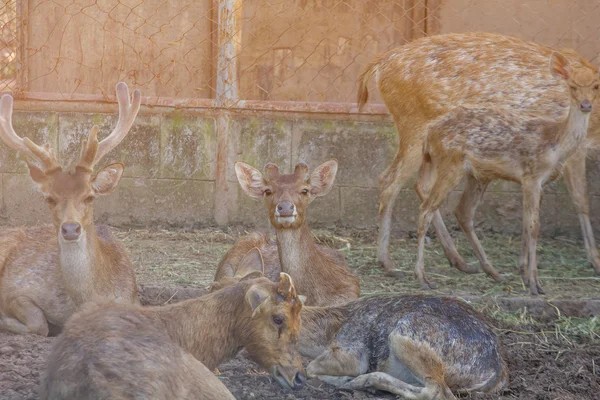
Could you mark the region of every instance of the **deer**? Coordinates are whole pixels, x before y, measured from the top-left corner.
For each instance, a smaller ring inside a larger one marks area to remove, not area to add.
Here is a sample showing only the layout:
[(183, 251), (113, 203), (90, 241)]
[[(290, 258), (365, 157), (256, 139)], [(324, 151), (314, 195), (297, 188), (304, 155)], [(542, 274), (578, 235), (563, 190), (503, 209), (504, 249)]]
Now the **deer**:
[[(379, 56), (366, 67), (358, 79), (358, 106), (360, 110), (369, 99), (368, 82), (374, 74), (379, 90), (399, 132), (399, 148), (392, 163), (379, 177), (378, 260), (385, 275), (398, 276), (402, 272), (395, 270), (389, 251), (389, 244), (393, 205), (401, 188), (415, 175), (421, 166), (424, 137), (429, 124), (458, 105), (468, 103), (507, 107), (524, 116), (534, 114), (559, 121), (565, 120), (569, 107), (568, 99), (569, 89), (559, 81), (551, 79), (550, 71), (546, 67), (548, 59), (555, 50), (549, 47), (515, 38), (491, 33), (473, 32), (469, 33), (436, 35), (419, 39)], [(592, 112), (586, 139), (565, 164), (561, 172), (579, 217), (588, 259), (596, 273), (600, 275), (600, 260), (589, 217), (589, 206), (585, 174), (585, 161), (588, 148), (600, 148), (600, 113)], [(439, 212), (435, 211), (432, 220), (437, 237), (451, 266), (465, 273), (478, 273), (478, 269), (467, 264), (459, 254)], [(466, 187), (455, 213), (460, 226), (469, 229), (474, 214), (470, 199), (486, 189), (479, 187)], [(572, 65), (590, 64), (572, 49), (559, 50)], [(481, 265), (482, 269), (497, 281), (502, 280), (493, 270)]]
[[(459, 299), (426, 295), (373, 295), (351, 300), (344, 304), (332, 306), (303, 306), (300, 313), (301, 323), (299, 350), (301, 355), (311, 360), (306, 369), (306, 378), (315, 378), (345, 390), (382, 390), (410, 399), (429, 400), (456, 399), (454, 393), (461, 394), (476, 392), (488, 393), (497, 392), (508, 385), (509, 377), (499, 340), (494, 331), (492, 320), (475, 310), (467, 303)], [(244, 275), (240, 274), (237, 278), (225, 277), (219, 281), (223, 289), (246, 279), (262, 276), (260, 269), (252, 268), (252, 264), (248, 264)]]
[[(293, 278), (299, 293), (306, 297), (306, 305), (329, 305), (340, 304), (359, 297), (360, 289), (359, 280), (349, 269), (343, 255), (339, 252), (316, 244), (307, 222), (307, 207), (315, 198), (326, 195), (332, 187), (337, 171), (337, 160), (330, 160), (321, 164), (309, 174), (309, 167), (304, 163), (298, 163), (292, 174), (282, 174), (276, 164), (268, 163), (264, 169), (265, 175), (250, 165), (241, 161), (235, 162), (235, 170), (238, 181), (244, 192), (252, 198), (262, 198), (266, 207), (269, 219), (276, 232), (276, 242), (269, 240), (265, 235), (255, 232), (239, 239), (219, 263), (214, 279), (213, 290), (220, 286), (217, 282), (226, 277), (233, 278), (243, 276), (248, 268), (260, 270), (267, 277), (276, 281), (280, 272), (286, 272)], [(246, 258), (245, 264), (240, 262)]]
[[(493, 179), (510, 180), (521, 184), (523, 196), (523, 252), (521, 256), (523, 281), (533, 295), (544, 294), (537, 272), (536, 249), (540, 225), (539, 210), (543, 185), (558, 176), (562, 166), (584, 141), (587, 132), (593, 101), (597, 99), (600, 86), (600, 75), (593, 65), (572, 66), (564, 56), (556, 52), (551, 55), (549, 69), (555, 79), (560, 81), (570, 93), (570, 106), (567, 119), (561, 122), (533, 115), (526, 119), (522, 114), (503, 107), (460, 105), (430, 124), (425, 137), (422, 162), (417, 183), (417, 191), (422, 200), (419, 215), (417, 238), (418, 242), (418, 253), (415, 273), (423, 287), (432, 287), (424, 272), (424, 252), (425, 236), (434, 213), (463, 178), (467, 177), (464, 195), (473, 214), (486, 186)], [(465, 231), (482, 265), (492, 268), (471, 224)]]
[(44, 196), (52, 217), (53, 225), (6, 229), (0, 235), (0, 328), (19, 334), (30, 333), (47, 336), (51, 327), (57, 332), (75, 311), (86, 302), (105, 298), (116, 299), (128, 303), (139, 303), (133, 267), (124, 247), (111, 233), (107, 226), (95, 224), (93, 214), (94, 198), (112, 194), (124, 173), (123, 163), (112, 163), (93, 174), (94, 166), (127, 135), (140, 108), (141, 93), (135, 90), (131, 99), (126, 83), (120, 82), (115, 86), (119, 107), (119, 119), (113, 131), (102, 141), (98, 141), (98, 127), (93, 126), (87, 140), (83, 141), (80, 158), (73, 169), (65, 169), (59, 164), (54, 151), (48, 144), (41, 146), (17, 135), (12, 126), (13, 98), (6, 93), (0, 100), (0, 138), (11, 148), (25, 155), (30, 177)]
[(249, 357), (271, 373), (283, 388), (298, 390), (302, 388), (306, 380), (298, 347), (301, 324), (300, 314), (302, 306), (291, 277), (281, 272), (278, 284), (264, 277), (245, 277), (238, 282), (206, 295), (170, 305), (149, 307), (114, 302), (104, 303), (88, 303), (70, 319), (52, 347), (40, 389), (41, 399), (126, 399), (136, 398), (169, 399), (234, 399), (231, 394), (210, 371), (232, 358), (244, 347)]

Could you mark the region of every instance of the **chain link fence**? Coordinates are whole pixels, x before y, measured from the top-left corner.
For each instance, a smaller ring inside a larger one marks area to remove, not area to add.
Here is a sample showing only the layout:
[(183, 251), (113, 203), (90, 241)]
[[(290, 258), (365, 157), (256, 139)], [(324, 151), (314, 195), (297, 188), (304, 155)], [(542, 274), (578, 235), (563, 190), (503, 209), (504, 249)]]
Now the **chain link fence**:
[[(356, 79), (363, 67), (378, 54), (423, 36), (447, 32), (490, 31), (515, 36), (560, 48), (574, 48), (594, 63), (598, 63), (600, 50), (600, 1), (584, 0), (219, 0), (5, 0), (0, 2), (1, 43), (0, 48), (0, 91), (14, 93), (17, 98), (78, 99), (112, 98), (115, 83), (122, 80), (142, 91), (146, 103), (182, 106), (230, 106), (243, 107), (250, 102), (276, 103), (281, 102), (354, 103), (356, 94)], [(232, 101), (226, 103), (217, 101), (224, 94)], [(375, 93), (371, 102), (381, 102)]]

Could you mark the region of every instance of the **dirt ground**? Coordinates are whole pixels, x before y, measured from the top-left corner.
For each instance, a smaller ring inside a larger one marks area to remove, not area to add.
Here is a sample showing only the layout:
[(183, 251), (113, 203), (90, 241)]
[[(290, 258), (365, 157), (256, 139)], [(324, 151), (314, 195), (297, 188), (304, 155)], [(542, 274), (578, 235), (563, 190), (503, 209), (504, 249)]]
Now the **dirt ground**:
[[(496, 310), (488, 310), (496, 318), (511, 376), (509, 388), (497, 395), (472, 395), (465, 398), (492, 400), (496, 399), (561, 400), (598, 399), (600, 391), (600, 318), (560, 318), (552, 323), (535, 321), (526, 312), (509, 314)], [(135, 265), (139, 284), (144, 285), (179, 287), (180, 296), (169, 301), (176, 301), (186, 297), (185, 287), (206, 287), (211, 281), (219, 259), (243, 232), (242, 228), (225, 231), (210, 229), (193, 231), (173, 230), (114, 230), (128, 248)], [(438, 284), (437, 294), (500, 296), (523, 296), (527, 293), (515, 268), (520, 246), (518, 238), (489, 234), (482, 239), (490, 258), (505, 279), (504, 283), (498, 285), (482, 274), (466, 276), (449, 267), (435, 238), (427, 247), (426, 269), (431, 278)], [(393, 257), (400, 269), (406, 272), (406, 279), (383, 278), (375, 264), (376, 249), (374, 232), (338, 229), (330, 231), (314, 231), (318, 240), (334, 248), (343, 249), (351, 267), (361, 277), (362, 293), (420, 293), (411, 273), (416, 251), (414, 238), (406, 237), (392, 241)], [(548, 293), (546, 298), (599, 298), (600, 281), (586, 261), (582, 243), (563, 238), (544, 238), (539, 247), (542, 281)], [(390, 394), (340, 391), (317, 381), (310, 381), (308, 386), (297, 392), (284, 391), (264, 372), (240, 355), (235, 359), (221, 366), (219, 377), (238, 399), (394, 399)], [(34, 336), (21, 336), (0, 332), (0, 399), (35, 399), (39, 378), (53, 339)], [(459, 250), (471, 263), (476, 261), (464, 238), (457, 234)], [(163, 299), (144, 291), (143, 303), (165, 303)]]

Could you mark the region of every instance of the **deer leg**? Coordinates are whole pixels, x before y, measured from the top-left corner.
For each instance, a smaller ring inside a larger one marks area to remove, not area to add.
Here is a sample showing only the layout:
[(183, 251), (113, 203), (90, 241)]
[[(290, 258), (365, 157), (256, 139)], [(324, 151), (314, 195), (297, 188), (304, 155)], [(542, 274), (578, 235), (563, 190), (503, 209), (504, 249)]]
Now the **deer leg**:
[(37, 334), (43, 336), (48, 336), (49, 329), (47, 321), (41, 309), (30, 299), (24, 296), (19, 296), (8, 303), (8, 314), (15, 317), (13, 318), (6, 316), (0, 320), (0, 326), (14, 333), (22, 334), (31, 333)]
[(460, 166), (447, 164), (436, 166), (429, 161), (424, 161), (421, 167), (419, 178), (416, 188), (420, 197), (424, 200), (420, 207), (418, 227), (418, 249), (417, 262), (415, 268), (415, 274), (422, 286), (426, 289), (435, 289), (436, 286), (427, 279), (424, 272), (424, 255), (425, 237), (435, 211), (437, 211), (450, 192), (458, 183), (462, 177), (463, 173)]
[(365, 373), (368, 369), (367, 349), (353, 348), (344, 347), (337, 344), (333, 344), (320, 355), (308, 364), (306, 371), (308, 377), (332, 376), (343, 377), (355, 377)]
[(384, 372), (375, 372), (362, 375), (341, 386), (341, 389), (354, 390), (362, 390), (371, 388), (389, 392), (398, 395), (402, 396), (407, 399), (422, 400), (454, 400), (456, 398), (449, 390), (434, 384), (423, 387), (419, 386), (415, 386), (402, 381)]
[(482, 246), (474, 230), (474, 218), (476, 210), (487, 187), (490, 181), (479, 181), (473, 176), (470, 173), (467, 177), (464, 190), (459, 203), (455, 211), (455, 216), (461, 226), (472, 246), (479, 261), (481, 267), (483, 271), (497, 281), (502, 281), (499, 274), (490, 263)]
[(582, 146), (573, 156), (568, 159), (563, 172), (563, 176), (569, 192), (579, 217), (584, 243), (587, 253), (588, 259), (596, 273), (600, 275), (600, 257), (597, 249), (593, 232), (589, 217), (589, 204), (586, 177), (586, 162), (587, 149)]
[(526, 235), (523, 239), (526, 240), (527, 252), (527, 267), (524, 272), (524, 282), (528, 285), (532, 295), (544, 294), (544, 292), (539, 281), (537, 267), (536, 252), (537, 242), (539, 231), (539, 208), (540, 202), (541, 186), (539, 182), (534, 181), (532, 182), (524, 182), (522, 186), (523, 190), (523, 222)]
[(403, 185), (415, 172), (418, 167), (410, 164), (406, 165), (407, 160), (399, 150), (393, 162), (379, 178), (379, 223), (378, 242), (379, 248), (378, 255), (378, 259), (383, 271), (386, 276), (402, 277), (403, 273), (395, 269), (390, 257), (389, 246), (393, 206), (398, 195)]

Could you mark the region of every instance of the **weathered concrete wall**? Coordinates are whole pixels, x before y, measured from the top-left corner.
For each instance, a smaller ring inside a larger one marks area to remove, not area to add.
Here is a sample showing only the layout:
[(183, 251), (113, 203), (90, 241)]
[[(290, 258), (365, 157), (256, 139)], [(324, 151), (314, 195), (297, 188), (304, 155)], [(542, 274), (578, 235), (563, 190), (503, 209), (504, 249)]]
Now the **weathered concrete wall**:
[[(163, 114), (140, 114), (127, 138), (101, 162), (99, 167), (115, 161), (126, 163), (125, 175), (114, 193), (97, 201), (95, 212), (98, 221), (120, 226), (153, 226), (166, 225), (190, 227), (214, 224), (213, 211), (216, 202), (226, 202), (230, 223), (267, 227), (268, 223), (262, 203), (249, 198), (239, 188), (233, 170), (235, 160), (243, 160), (261, 169), (268, 162), (275, 162), (288, 172), (299, 161), (307, 162), (312, 169), (326, 159), (337, 158), (340, 164), (335, 186), (327, 196), (316, 200), (310, 207), (310, 221), (314, 224), (333, 226), (340, 224), (356, 227), (375, 227), (377, 222), (378, 199), (377, 186), (378, 176), (393, 159), (397, 144), (397, 134), (394, 126), (388, 119), (359, 117), (350, 121), (347, 116), (332, 115), (308, 119), (305, 114), (235, 114), (228, 138), (227, 180), (229, 189), (227, 198), (215, 199), (216, 132), (215, 120), (210, 114), (184, 115), (176, 111)], [(13, 120), (17, 132), (39, 143), (49, 143), (56, 149), (63, 166), (77, 159), (82, 141), (93, 124), (100, 125), (103, 138), (116, 123), (116, 115), (42, 112), (15, 112)], [(11, 225), (50, 223), (47, 207), (28, 175), (26, 165), (15, 152), (0, 143), (1, 204), (0, 223)], [(479, 210), (477, 221), (482, 227), (516, 234), (520, 232), (521, 198), (519, 185), (497, 182), (491, 185)], [(547, 234), (579, 234), (578, 221), (563, 181), (546, 188), (543, 204), (542, 229)], [(395, 229), (401, 231), (415, 230), (419, 202), (410, 183), (400, 194), (394, 211)], [(600, 159), (593, 154), (588, 161), (588, 178), (594, 228), (600, 230)], [(461, 195), (459, 191), (452, 193), (446, 209), (453, 208)], [(454, 225), (454, 218), (446, 211), (446, 222)]]

